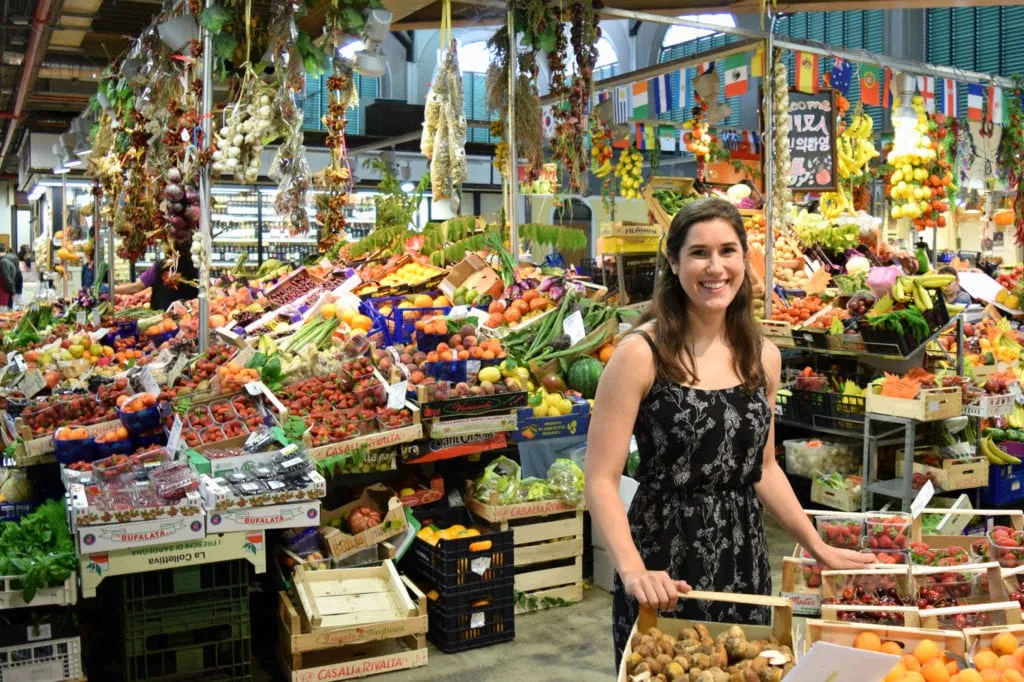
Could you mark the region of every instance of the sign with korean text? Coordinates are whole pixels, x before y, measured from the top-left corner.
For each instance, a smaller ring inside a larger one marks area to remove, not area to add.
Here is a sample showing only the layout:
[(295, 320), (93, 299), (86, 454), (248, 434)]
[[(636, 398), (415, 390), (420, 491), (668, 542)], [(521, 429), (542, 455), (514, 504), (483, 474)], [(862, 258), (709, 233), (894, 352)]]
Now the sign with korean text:
[(812, 192), (835, 191), (837, 186), (836, 131), (836, 111), (835, 92), (830, 89), (822, 89), (816, 95), (795, 91), (789, 92), (789, 144), (791, 160), (790, 187), (795, 191), (808, 191)]

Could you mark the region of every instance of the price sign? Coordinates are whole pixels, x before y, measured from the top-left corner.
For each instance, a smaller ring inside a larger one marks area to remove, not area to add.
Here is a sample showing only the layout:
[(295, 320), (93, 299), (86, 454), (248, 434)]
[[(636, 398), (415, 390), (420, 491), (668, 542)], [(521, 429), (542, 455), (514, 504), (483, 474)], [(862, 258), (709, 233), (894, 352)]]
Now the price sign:
[(259, 396), (268, 400), (275, 409), (281, 414), (287, 413), (287, 409), (265, 385), (260, 381), (248, 382), (244, 387), (249, 396), (257, 397)]
[(34, 370), (23, 375), (22, 379), (16, 384), (16, 389), (21, 392), (27, 397), (32, 397), (37, 394), (47, 386), (45, 378), (39, 370)]
[(142, 367), (138, 373), (137, 378), (139, 385), (144, 392), (149, 393), (155, 396), (159, 396), (161, 392), (159, 385), (153, 376), (148, 367)]
[(935, 489), (930, 479), (926, 481), (922, 488), (912, 502), (910, 506), (912, 518), (916, 519), (927, 506), (935, 494)]
[(397, 410), (404, 408), (407, 392), (407, 381), (402, 381), (387, 386), (387, 407)]
[(835, 90), (822, 88), (817, 94), (810, 94), (792, 90), (789, 94), (789, 130), (788, 139), (791, 157), (790, 186), (794, 191), (809, 191), (814, 192), (835, 191), (837, 187), (836, 132), (836, 105)]
[(84, 311), (77, 311), (76, 314), (76, 325), (80, 327), (87, 325), (87, 313)]
[(574, 346), (582, 340), (587, 335), (584, 327), (582, 313), (577, 310), (566, 318), (563, 322), (563, 332), (570, 337), (570, 345)]
[(180, 376), (182, 372), (188, 363), (188, 358), (186, 354), (183, 353), (178, 355), (173, 364), (166, 374), (166, 380), (165, 385), (169, 386), (173, 386), (176, 381)]
[(175, 414), (172, 427), (169, 433), (167, 443), (166, 449), (173, 459), (177, 459), (177, 455), (180, 448), (181, 438), (183, 428), (183, 424), (179, 415)]
[(1024, 393), (1018, 381), (1014, 381), (1008, 385), (1008, 389), (1011, 395), (1013, 396), (1016, 403), (1024, 405)]
[(23, 373), (27, 370), (27, 365), (21, 353), (16, 353), (11, 356), (9, 363), (9, 368), (18, 373)]

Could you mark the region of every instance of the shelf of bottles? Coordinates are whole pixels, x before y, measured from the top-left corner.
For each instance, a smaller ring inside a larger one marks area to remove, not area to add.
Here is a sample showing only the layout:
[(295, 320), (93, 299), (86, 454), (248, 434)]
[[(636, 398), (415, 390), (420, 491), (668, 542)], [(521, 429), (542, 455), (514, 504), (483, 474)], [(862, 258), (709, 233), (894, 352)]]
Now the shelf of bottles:
[[(312, 228), (307, 234), (292, 235), (288, 233), (274, 207), (277, 189), (233, 186), (222, 186), (212, 188), (213, 203), (211, 213), (212, 247), (210, 257), (211, 268), (215, 271), (235, 268), (244, 254), (246, 268), (255, 269), (261, 262), (272, 259), (288, 262), (301, 262), (317, 253), (314, 192), (309, 192), (307, 209)], [(375, 210), (372, 192), (360, 193), (352, 196), (352, 204), (345, 209), (348, 225), (346, 236), (351, 242), (365, 237), (373, 229), (375, 222)], [(150, 249), (136, 267), (136, 273), (151, 265), (156, 257), (156, 249)]]

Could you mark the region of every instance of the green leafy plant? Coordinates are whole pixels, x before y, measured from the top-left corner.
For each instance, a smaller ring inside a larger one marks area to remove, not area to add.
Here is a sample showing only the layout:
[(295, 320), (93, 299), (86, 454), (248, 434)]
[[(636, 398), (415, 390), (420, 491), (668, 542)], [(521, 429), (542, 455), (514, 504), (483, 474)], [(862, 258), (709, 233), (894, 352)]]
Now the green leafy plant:
[(0, 575), (18, 577), (17, 586), (21, 588), (25, 602), (31, 602), (40, 588), (59, 585), (67, 579), (75, 569), (77, 562), (74, 544), (67, 524), (64, 504), (56, 501), (48, 501), (18, 522), (5, 522), (0, 537)]
[(531, 611), (548, 608), (569, 606), (573, 603), (564, 599), (551, 597), (538, 597), (516, 590), (514, 596), (514, 601), (515, 605), (527, 611)]

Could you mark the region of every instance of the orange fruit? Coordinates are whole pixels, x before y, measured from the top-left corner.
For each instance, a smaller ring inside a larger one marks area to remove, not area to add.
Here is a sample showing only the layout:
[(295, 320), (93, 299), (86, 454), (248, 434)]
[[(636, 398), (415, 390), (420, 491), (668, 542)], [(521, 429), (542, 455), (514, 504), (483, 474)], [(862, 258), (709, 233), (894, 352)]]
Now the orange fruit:
[(973, 665), (980, 673), (990, 669), (993, 669), (997, 663), (998, 657), (994, 652), (988, 649), (984, 649), (973, 656)]
[(955, 675), (959, 673), (959, 664), (955, 660), (951, 660), (946, 662), (946, 667), (950, 675)]
[(875, 633), (871, 631), (865, 631), (858, 634), (853, 644), (854, 648), (864, 650), (876, 652), (880, 651), (881, 643), (879, 636)]
[(1024, 682), (1024, 675), (1016, 669), (1007, 669), (1002, 672), (1002, 682)]
[(912, 671), (908, 671), (903, 678), (903, 682), (927, 682), (923, 676), (920, 672)]
[(922, 666), (921, 673), (926, 682), (948, 682), (950, 675), (944, 663), (938, 658), (933, 658)]
[(605, 344), (599, 349), (598, 354), (598, 359), (603, 363), (607, 364), (610, 360), (614, 351), (614, 345), (610, 344)]
[(433, 307), (434, 303), (434, 299), (426, 294), (421, 294), (416, 296), (413, 302), (413, 306), (419, 308), (428, 308)]
[(903, 657), (903, 650), (899, 643), (892, 641), (886, 641), (881, 644), (879, 651), (882, 653), (890, 654)]
[(884, 677), (883, 682), (902, 682), (906, 673), (906, 669), (902, 663), (897, 663), (895, 667)]
[(353, 328), (363, 329), (365, 331), (369, 331), (373, 325), (372, 321), (367, 315), (358, 314), (353, 317), (351, 323), (350, 323)]
[(938, 659), (942, 657), (942, 650), (934, 641), (926, 639), (918, 643), (913, 652), (914, 657), (923, 665), (933, 659)]
[(992, 650), (999, 656), (1013, 654), (1019, 645), (1015, 636), (1008, 632), (1002, 632), (995, 636), (990, 645)]
[(909, 671), (921, 671), (921, 665), (915, 656), (911, 654), (907, 654), (902, 657), (901, 661), (908, 672)]
[(995, 669), (1002, 671), (1010, 670), (1021, 671), (1023, 669), (1020, 661), (1012, 655), (1000, 655), (995, 664)]
[(982, 682), (981, 675), (974, 668), (969, 668), (959, 672), (959, 682)]
[(1001, 682), (1002, 678), (1002, 674), (1000, 671), (993, 669), (987, 669), (981, 672), (981, 682)]

